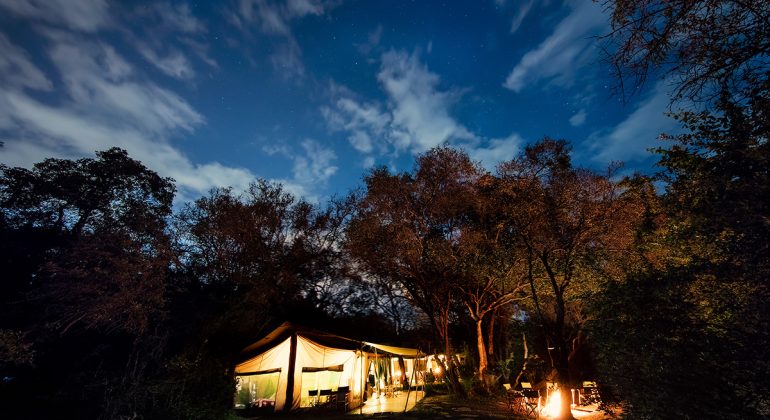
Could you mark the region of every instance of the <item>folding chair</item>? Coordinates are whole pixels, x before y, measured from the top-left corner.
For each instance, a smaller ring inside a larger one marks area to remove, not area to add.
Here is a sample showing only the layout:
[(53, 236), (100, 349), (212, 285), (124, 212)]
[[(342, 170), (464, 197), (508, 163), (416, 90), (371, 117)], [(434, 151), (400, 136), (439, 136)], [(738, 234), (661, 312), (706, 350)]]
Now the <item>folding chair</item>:
[(319, 403), (319, 399), (320, 395), (319, 394), (319, 390), (309, 390), (308, 393), (308, 397), (310, 398), (311, 402), (310, 404), (313, 406), (317, 406)]
[(339, 411), (346, 412), (348, 407), (348, 402), (349, 386), (340, 386), (336, 391), (331, 397), (331, 404), (333, 404), (334, 409)]
[(530, 382), (521, 382), (522, 389), (520, 392), (522, 397), (520, 401), (521, 413), (528, 417), (540, 418), (540, 395), (539, 391), (532, 389)]

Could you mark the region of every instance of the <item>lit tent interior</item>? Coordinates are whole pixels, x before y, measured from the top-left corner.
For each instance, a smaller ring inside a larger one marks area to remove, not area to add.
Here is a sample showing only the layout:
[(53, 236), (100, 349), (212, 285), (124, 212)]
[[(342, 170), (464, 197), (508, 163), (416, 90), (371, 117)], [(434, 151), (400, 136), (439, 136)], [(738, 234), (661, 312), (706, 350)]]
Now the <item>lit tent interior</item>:
[(426, 360), (425, 355), (417, 349), (396, 347), (351, 339), (315, 330), (286, 322), (253, 344), (244, 349), (241, 354), (241, 362), (235, 366), (236, 386), (235, 407), (242, 408), (251, 406), (262, 407), (274, 407), (275, 411), (300, 409), (313, 406), (314, 398), (309, 394), (314, 390), (329, 390), (334, 393), (341, 387), (347, 387), (347, 407), (352, 408), (362, 405), (368, 387), (379, 391), (380, 387), (406, 384), (417, 385), (423, 382)]

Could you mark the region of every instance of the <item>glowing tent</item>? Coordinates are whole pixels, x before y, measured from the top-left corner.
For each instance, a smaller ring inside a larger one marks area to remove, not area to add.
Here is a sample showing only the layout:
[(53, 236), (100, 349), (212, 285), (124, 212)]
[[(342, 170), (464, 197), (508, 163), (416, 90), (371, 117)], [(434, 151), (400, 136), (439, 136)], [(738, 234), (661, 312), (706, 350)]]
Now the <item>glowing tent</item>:
[(388, 346), (351, 339), (306, 328), (286, 322), (263, 338), (243, 350), (240, 364), (235, 366), (236, 384), (235, 408), (255, 407), (273, 407), (275, 411), (297, 409), (311, 406), (318, 401), (316, 395), (328, 395), (344, 389), (347, 408), (362, 405), (367, 388), (386, 386), (401, 386), (405, 383), (413, 385), (422, 382), (425, 356), (417, 349)]

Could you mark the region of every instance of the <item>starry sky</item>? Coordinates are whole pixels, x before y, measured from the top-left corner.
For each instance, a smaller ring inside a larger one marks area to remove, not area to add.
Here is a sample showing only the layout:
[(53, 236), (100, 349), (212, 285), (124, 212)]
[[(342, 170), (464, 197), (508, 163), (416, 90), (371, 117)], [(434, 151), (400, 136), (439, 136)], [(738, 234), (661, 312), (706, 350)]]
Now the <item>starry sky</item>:
[(646, 150), (657, 145), (659, 133), (676, 131), (676, 123), (665, 116), (670, 94), (665, 82), (652, 80), (641, 92), (624, 101), (612, 92), (616, 84), (603, 60), (598, 35), (608, 33), (608, 14), (601, 2), (582, 0), (369, 1), (359, 0), (250, 0), (212, 1), (0, 0), (0, 142), (0, 163), (27, 167), (47, 157), (79, 158), (116, 145), (160, 174), (176, 179), (179, 201), (194, 200), (214, 187), (230, 186), (240, 191), (257, 177), (283, 183), (288, 191), (318, 203), (360, 185), (362, 177), (371, 167), (384, 165), (395, 171), (410, 170), (416, 155), (442, 143), (460, 147), (489, 170), (544, 135), (573, 142), (575, 162), (600, 170), (612, 161), (625, 161), (624, 171), (651, 171), (656, 158)]

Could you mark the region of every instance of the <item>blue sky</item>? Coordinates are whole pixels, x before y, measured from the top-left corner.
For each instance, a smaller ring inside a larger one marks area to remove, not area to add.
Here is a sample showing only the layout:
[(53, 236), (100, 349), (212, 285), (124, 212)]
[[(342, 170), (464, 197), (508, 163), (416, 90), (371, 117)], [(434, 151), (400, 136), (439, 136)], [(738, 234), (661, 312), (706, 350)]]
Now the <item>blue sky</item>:
[(104, 0), (0, 0), (0, 142), (0, 163), (28, 167), (44, 158), (93, 156), (94, 151), (118, 145), (162, 175), (176, 178), (180, 200), (191, 200), (220, 185), (241, 189), (258, 177), (283, 183), (290, 192), (321, 202), (334, 194), (346, 194), (373, 165), (385, 165), (397, 171), (410, 170), (415, 155), (444, 142), (463, 149), (489, 169), (545, 135), (572, 141), (577, 163), (599, 169), (614, 161), (625, 161), (626, 170), (650, 171), (655, 159), (645, 149), (656, 145), (658, 134), (675, 130), (676, 124), (664, 115), (669, 101), (666, 84), (655, 82), (625, 103), (611, 94), (614, 84), (594, 36), (608, 32), (607, 15), (601, 4), (586, 0), (369, 1), (359, 0), (239, 0), (216, 2), (112, 2)]

